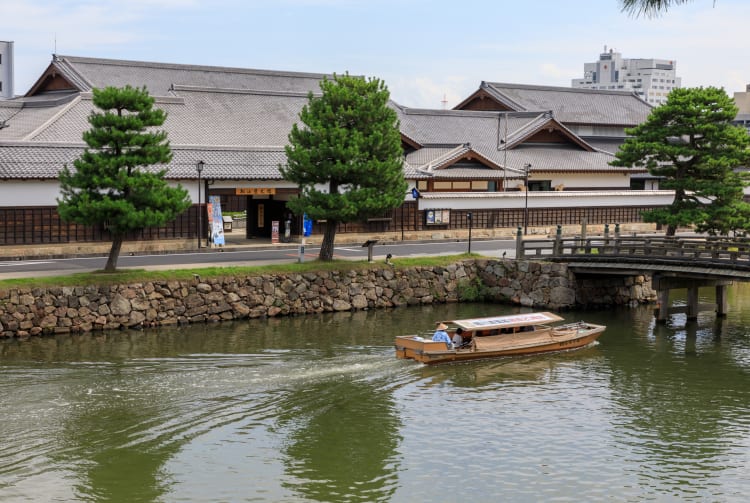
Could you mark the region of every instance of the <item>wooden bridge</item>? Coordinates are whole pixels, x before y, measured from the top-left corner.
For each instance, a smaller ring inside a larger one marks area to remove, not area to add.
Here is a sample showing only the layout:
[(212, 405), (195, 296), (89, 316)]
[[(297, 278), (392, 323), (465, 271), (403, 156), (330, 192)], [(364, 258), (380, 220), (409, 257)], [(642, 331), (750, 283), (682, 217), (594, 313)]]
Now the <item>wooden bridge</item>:
[[(688, 319), (696, 319), (699, 311), (714, 310), (722, 317), (727, 311), (727, 287), (734, 281), (750, 281), (750, 239), (691, 236), (668, 237), (664, 236), (622, 236), (618, 231), (611, 237), (607, 231), (603, 236), (562, 238), (559, 226), (556, 238), (540, 239), (523, 239), (519, 229), (516, 245), (516, 258), (540, 259), (567, 263), (570, 269), (578, 274), (589, 275), (652, 275), (652, 285), (658, 295), (657, 321), (665, 321), (670, 313), (686, 312)], [(678, 288), (687, 289), (687, 305), (683, 307), (669, 307), (669, 291)], [(698, 304), (698, 291), (699, 287), (716, 287), (716, 304)]]

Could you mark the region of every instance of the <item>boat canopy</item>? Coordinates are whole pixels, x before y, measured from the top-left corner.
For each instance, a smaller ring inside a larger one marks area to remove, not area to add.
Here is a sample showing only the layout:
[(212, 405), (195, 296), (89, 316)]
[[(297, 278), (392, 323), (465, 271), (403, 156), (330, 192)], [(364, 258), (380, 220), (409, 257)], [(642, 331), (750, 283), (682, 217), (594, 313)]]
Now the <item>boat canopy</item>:
[(455, 320), (445, 322), (469, 331), (480, 330), (489, 330), (499, 328), (506, 328), (539, 324), (562, 321), (563, 318), (551, 312), (536, 312), (530, 313), (502, 316), (497, 316), (482, 318)]

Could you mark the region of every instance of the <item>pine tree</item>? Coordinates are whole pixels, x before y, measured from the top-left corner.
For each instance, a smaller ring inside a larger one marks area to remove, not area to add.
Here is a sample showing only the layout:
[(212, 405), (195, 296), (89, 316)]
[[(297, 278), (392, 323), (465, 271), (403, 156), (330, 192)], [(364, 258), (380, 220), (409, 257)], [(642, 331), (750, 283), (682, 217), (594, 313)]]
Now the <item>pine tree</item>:
[(407, 184), (403, 176), (403, 156), (397, 115), (388, 105), (389, 93), (383, 82), (377, 79), (368, 79), (346, 75), (334, 75), (332, 80), (324, 79), (321, 83), (322, 96), (314, 97), (311, 92), (299, 116), (303, 126), (294, 125), (289, 135), (290, 145), (286, 146), (287, 165), (280, 167), (284, 179), (297, 183), (302, 197), (287, 202), (288, 207), (297, 214), (306, 213), (309, 218), (326, 221), (319, 260), (332, 261), (336, 229), (339, 223), (358, 221), (402, 205), (405, 197)]
[(620, 0), (622, 10), (636, 16), (643, 15), (648, 17), (653, 16), (657, 16), (665, 12), (672, 7), (690, 2), (692, 0)]
[(93, 103), (100, 111), (94, 110), (87, 119), (92, 127), (83, 134), (83, 139), (88, 146), (80, 157), (74, 161), (75, 171), (65, 165), (60, 174), (61, 196), (58, 200), (58, 210), (63, 220), (88, 225), (103, 224), (112, 236), (112, 244), (105, 268), (107, 272), (115, 271), (123, 239), (128, 232), (153, 226), (161, 226), (187, 209), (191, 203), (186, 190), (181, 187), (170, 187), (164, 179), (166, 169), (150, 170), (148, 166), (168, 163), (173, 159), (166, 132), (149, 129), (163, 124), (167, 116), (163, 110), (153, 108), (154, 100), (146, 90), (128, 86), (121, 88), (93, 89)]
[(750, 138), (745, 128), (730, 124), (737, 114), (737, 108), (722, 88), (708, 87), (704, 88), (678, 88), (671, 92), (666, 103), (654, 109), (644, 123), (626, 131), (630, 136), (617, 153), (612, 165), (628, 167), (646, 167), (651, 175), (660, 177), (660, 188), (675, 190), (675, 198), (670, 206), (644, 212), (644, 220), (668, 225), (667, 235), (674, 235), (677, 227), (695, 225), (697, 230), (715, 234), (726, 234), (731, 231), (742, 231), (750, 229), (750, 206), (743, 201), (744, 188), (750, 184), (746, 171), (739, 169), (747, 166), (750, 159)]

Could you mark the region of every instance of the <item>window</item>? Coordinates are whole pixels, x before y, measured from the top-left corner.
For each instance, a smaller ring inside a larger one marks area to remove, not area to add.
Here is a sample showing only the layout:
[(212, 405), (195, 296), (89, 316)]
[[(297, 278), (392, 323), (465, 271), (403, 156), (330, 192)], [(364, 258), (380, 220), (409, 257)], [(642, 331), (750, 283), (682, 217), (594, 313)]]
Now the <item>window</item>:
[(643, 179), (632, 179), (631, 177), (630, 182), (630, 189), (633, 190), (645, 190), (645, 180)]
[(541, 180), (539, 181), (529, 181), (528, 186), (529, 191), (551, 191), (551, 180)]

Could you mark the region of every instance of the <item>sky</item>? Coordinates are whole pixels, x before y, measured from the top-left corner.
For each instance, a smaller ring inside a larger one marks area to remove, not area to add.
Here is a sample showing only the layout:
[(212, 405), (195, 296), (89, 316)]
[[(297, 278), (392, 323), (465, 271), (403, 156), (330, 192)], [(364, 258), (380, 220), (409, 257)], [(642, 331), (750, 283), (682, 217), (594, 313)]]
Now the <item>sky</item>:
[(383, 79), (396, 102), (409, 107), (451, 108), (477, 89), (482, 81), (570, 87), (572, 79), (583, 77), (583, 63), (596, 61), (606, 45), (626, 58), (674, 59), (683, 87), (712, 86), (723, 87), (729, 95), (746, 90), (750, 77), (747, 31), (750, 20), (750, 3), (745, 0), (697, 0), (672, 8), (658, 17), (636, 17), (622, 11), (618, 0), (211, 0), (0, 0), (0, 40), (14, 42), (15, 94), (25, 94), (51, 61), (53, 54), (159, 62), (331, 74), (344, 72)]

